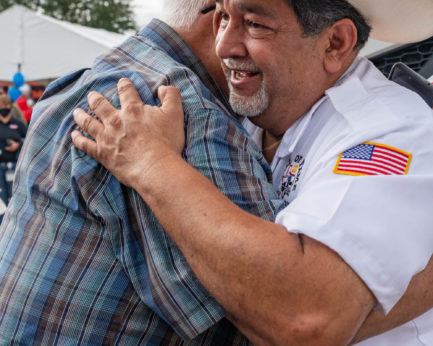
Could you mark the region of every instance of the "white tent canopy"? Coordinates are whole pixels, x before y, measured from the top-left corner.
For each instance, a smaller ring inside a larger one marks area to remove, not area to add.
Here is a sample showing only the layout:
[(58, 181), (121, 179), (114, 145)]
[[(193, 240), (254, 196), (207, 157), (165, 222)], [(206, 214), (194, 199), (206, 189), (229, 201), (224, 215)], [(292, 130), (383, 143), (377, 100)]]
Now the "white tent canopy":
[(95, 58), (112, 47), (121, 43), (127, 36), (110, 32), (100, 29), (94, 29), (58, 20), (32, 11), (20, 5), (15, 5), (0, 13), (0, 38), (4, 49), (0, 57), (0, 80), (11, 81), (20, 66), (26, 81), (42, 80), (56, 78), (77, 69), (90, 66)]

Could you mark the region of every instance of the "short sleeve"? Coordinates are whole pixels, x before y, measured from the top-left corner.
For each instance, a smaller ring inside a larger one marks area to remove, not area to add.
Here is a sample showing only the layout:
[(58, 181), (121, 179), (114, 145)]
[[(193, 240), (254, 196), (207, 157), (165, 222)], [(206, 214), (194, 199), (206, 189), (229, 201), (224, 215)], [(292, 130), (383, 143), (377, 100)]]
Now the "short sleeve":
[(351, 175), (334, 173), (340, 152), (317, 154), (328, 159), (309, 163), (308, 169), (311, 173), (303, 185), (294, 201), (277, 216), (276, 222), (283, 225), (290, 231), (304, 234), (321, 242), (337, 252), (360, 277), (375, 295), (384, 311), (388, 312), (403, 295), (412, 277), (424, 268), (432, 254), (433, 244), (433, 214), (430, 210), (433, 200), (433, 144), (427, 132), (421, 130), (415, 140), (409, 141), (411, 130), (407, 134), (395, 133), (373, 140), (376, 142), (403, 146), (414, 155), (407, 175)]

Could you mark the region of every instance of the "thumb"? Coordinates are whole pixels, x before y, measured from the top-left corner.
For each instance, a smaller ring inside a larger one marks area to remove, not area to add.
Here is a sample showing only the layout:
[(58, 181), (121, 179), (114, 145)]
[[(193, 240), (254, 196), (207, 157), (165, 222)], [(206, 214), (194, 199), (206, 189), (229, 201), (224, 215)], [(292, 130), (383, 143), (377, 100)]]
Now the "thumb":
[(171, 86), (162, 86), (158, 88), (158, 97), (161, 102), (161, 107), (162, 111), (166, 114), (173, 115), (177, 115), (179, 114), (183, 116), (182, 98), (180, 92), (178, 88)]

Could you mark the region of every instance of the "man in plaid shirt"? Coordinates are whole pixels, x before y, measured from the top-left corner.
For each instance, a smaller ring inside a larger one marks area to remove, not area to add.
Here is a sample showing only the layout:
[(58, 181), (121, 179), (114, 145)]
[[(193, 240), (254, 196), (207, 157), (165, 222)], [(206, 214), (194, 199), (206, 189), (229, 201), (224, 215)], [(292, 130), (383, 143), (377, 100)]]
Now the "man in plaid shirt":
[(121, 77), (129, 77), (138, 88), (142, 99), (156, 106), (156, 90), (161, 85), (174, 85), (181, 89), (184, 99), (185, 125), (188, 141), (184, 155), (185, 159), (205, 175), (234, 202), (247, 211), (272, 221), (282, 205), (269, 182), (270, 170), (259, 150), (249, 139), (235, 116), (231, 116), (226, 98), (208, 71), (221, 83), (224, 79), (214, 52), (214, 39), (211, 29), (214, 1), (172, 1), (166, 3), (167, 23), (154, 20), (138, 34), (96, 61), (92, 68), (75, 72), (52, 83), (34, 110), (32, 122), (17, 170), (13, 197), (0, 231), (0, 344), (86, 344), (90, 345), (109, 344), (180, 344), (185, 340), (192, 340), (190, 344), (248, 344), (247, 340), (224, 318), (225, 312), (196, 279), (179, 250), (165, 233), (146, 204), (132, 189), (125, 187), (93, 159), (73, 147), (70, 134), (76, 127), (71, 113), (77, 107), (89, 109), (85, 96), (91, 91), (98, 91), (119, 106), (116, 84)]

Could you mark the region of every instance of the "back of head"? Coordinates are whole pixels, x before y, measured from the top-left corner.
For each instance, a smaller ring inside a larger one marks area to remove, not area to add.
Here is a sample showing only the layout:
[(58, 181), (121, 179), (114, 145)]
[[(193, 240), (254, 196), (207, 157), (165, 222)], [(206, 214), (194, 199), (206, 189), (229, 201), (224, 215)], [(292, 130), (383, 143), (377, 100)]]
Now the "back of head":
[(176, 29), (189, 30), (199, 15), (201, 10), (210, 4), (210, 0), (164, 0), (163, 5), (163, 10), (160, 18), (172, 27)]
[(295, 13), (299, 23), (302, 27), (305, 36), (313, 36), (318, 35), (334, 23), (345, 18), (350, 19), (354, 24), (357, 29), (358, 37), (355, 47), (356, 49), (360, 49), (364, 46), (368, 39), (371, 29), (366, 20), (350, 3), (345, 0), (285, 0), (291, 7)]

